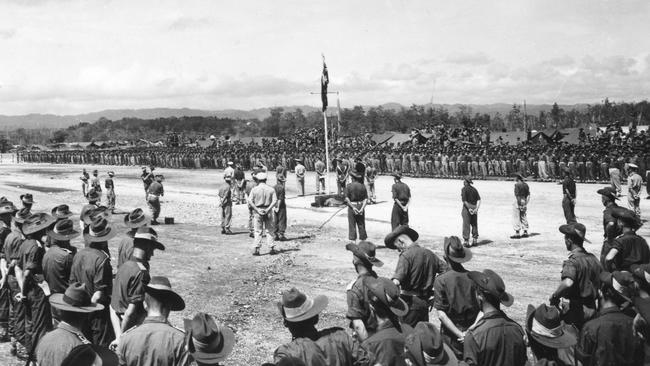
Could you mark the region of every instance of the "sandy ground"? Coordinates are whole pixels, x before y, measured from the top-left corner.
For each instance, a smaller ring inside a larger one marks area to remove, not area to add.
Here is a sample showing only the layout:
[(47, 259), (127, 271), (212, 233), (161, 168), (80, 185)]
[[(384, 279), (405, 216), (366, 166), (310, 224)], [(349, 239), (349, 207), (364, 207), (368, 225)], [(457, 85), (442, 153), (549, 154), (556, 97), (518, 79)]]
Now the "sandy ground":
[[(320, 327), (335, 326), (346, 327), (345, 286), (357, 276), (351, 264), (351, 254), (343, 249), (348, 240), (346, 210), (341, 211), (320, 231), (319, 226), (336, 212), (337, 208), (311, 208), (313, 196), (296, 197), (295, 177), (290, 174), (287, 183), (289, 229), (287, 235), (290, 241), (278, 244), (283, 254), (275, 256), (265, 255), (269, 248), (264, 248), (260, 257), (251, 257), (252, 240), (247, 235), (248, 209), (243, 205), (235, 206), (233, 216), (233, 236), (222, 236), (218, 226), (220, 218), (216, 206), (216, 188), (222, 181), (222, 172), (213, 170), (183, 170), (161, 169), (166, 179), (162, 216), (174, 217), (176, 224), (155, 227), (168, 250), (156, 253), (151, 264), (151, 275), (169, 275), (173, 286), (184, 298), (187, 304), (185, 311), (172, 314), (171, 322), (177, 326), (198, 311), (210, 313), (237, 331), (237, 345), (226, 365), (254, 365), (272, 360), (273, 349), (291, 338), (283, 326), (276, 307), (280, 291), (295, 286), (310, 295), (326, 294), (330, 302), (319, 323)], [(478, 220), (481, 245), (473, 249), (475, 258), (465, 266), (471, 270), (493, 269), (504, 278), (507, 288), (515, 297), (515, 304), (505, 312), (522, 323), (528, 303), (537, 305), (545, 301), (557, 285), (562, 262), (567, 256), (562, 236), (557, 230), (564, 220), (561, 207), (561, 187), (554, 183), (530, 183), (531, 197), (528, 213), (532, 238), (512, 240), (513, 181), (476, 181), (475, 186), (481, 194), (482, 202)], [(39, 164), (14, 165), (3, 159), (0, 178), (0, 193), (17, 203), (20, 193), (31, 192), (36, 202), (34, 211), (48, 211), (57, 204), (68, 203), (77, 214), (85, 202), (81, 194), (80, 166)], [(461, 180), (450, 180), (404, 178), (414, 195), (410, 210), (411, 226), (420, 232), (420, 243), (441, 255), (443, 236), (461, 235), (460, 196)], [(602, 205), (596, 191), (600, 185), (578, 184), (577, 216), (587, 227), (592, 244), (586, 244), (587, 250), (599, 254), (602, 242)], [(108, 170), (116, 171), (117, 210), (126, 212), (137, 207), (146, 207), (139, 167), (85, 166), (90, 170), (97, 168), (103, 177)], [(369, 206), (366, 213), (369, 239), (379, 245), (390, 230), (390, 192), (392, 178), (381, 176), (376, 183), (379, 204)], [(377, 272), (383, 276), (390, 276), (396, 265), (398, 253), (382, 247), (376, 255), (387, 264)], [(17, 364), (8, 354), (7, 346), (0, 347), (0, 364)], [(314, 191), (314, 175), (307, 174), (307, 194)], [(119, 236), (109, 243), (115, 260)], [(122, 215), (114, 215), (113, 221), (123, 232)], [(642, 211), (647, 212), (650, 201), (642, 199)], [(646, 224), (639, 232), (646, 238), (650, 232)], [(272, 173), (268, 182), (274, 185), (275, 179)], [(81, 247), (81, 240), (72, 243)]]

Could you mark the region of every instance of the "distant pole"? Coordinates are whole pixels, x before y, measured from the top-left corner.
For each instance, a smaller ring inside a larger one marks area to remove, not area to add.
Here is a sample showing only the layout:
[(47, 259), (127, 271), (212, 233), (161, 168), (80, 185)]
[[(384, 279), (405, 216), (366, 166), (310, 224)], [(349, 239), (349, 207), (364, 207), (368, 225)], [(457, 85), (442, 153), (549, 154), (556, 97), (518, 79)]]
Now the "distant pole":
[(524, 130), (526, 131), (528, 130), (527, 119), (526, 102), (526, 100), (523, 101), (524, 109)]
[(323, 111), (324, 125), (325, 148), (326, 162), (326, 175), (327, 173), (326, 187), (327, 195), (328, 193), (329, 195), (331, 186), (330, 181), (330, 159), (329, 154), (328, 133), (328, 129), (327, 116), (325, 111)]
[(341, 115), (340, 98), (340, 94), (337, 90), (337, 120), (338, 118), (337, 125), (337, 136), (340, 136), (341, 132)]

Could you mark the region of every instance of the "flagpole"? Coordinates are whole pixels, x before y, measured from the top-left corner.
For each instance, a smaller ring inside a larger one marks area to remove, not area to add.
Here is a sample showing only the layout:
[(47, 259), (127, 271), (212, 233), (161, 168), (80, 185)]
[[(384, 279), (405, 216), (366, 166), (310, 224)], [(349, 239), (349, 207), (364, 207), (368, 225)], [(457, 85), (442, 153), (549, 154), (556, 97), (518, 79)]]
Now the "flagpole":
[(330, 159), (329, 155), (328, 132), (328, 127), (326, 111), (323, 111), (324, 125), (325, 148), (326, 164), (326, 172), (327, 176), (326, 183), (326, 188), (327, 194), (330, 194), (330, 190), (331, 186), (330, 181)]

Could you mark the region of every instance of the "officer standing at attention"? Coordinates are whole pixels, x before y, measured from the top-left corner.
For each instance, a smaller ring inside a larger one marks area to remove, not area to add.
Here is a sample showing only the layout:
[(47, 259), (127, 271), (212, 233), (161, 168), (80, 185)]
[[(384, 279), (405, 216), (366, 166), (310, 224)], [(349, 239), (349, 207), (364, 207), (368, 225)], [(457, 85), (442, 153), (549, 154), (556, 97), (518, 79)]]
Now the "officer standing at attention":
[(627, 196), (628, 200), (628, 206), (630, 210), (634, 211), (637, 217), (641, 218), (640, 201), (641, 196), (641, 192), (643, 181), (642, 177), (638, 173), (638, 165), (631, 163), (627, 165), (629, 172), (627, 185), (628, 187), (628, 192)]
[(409, 222), (408, 209), (411, 197), (410, 189), (406, 184), (401, 181), (402, 177), (401, 173), (397, 172), (393, 174), (394, 180), (391, 190), (394, 203), (391, 215), (391, 229), (393, 230), (401, 225), (408, 225)]
[(170, 311), (182, 311), (185, 307), (185, 303), (181, 296), (174, 292), (167, 277), (154, 276), (145, 287), (144, 303), (146, 304), (147, 315), (143, 323), (128, 330), (122, 336), (117, 350), (119, 365), (128, 366), (151, 365), (187, 365), (189, 361), (189, 355), (185, 343), (185, 333), (170, 324), (168, 319)]
[(161, 175), (156, 175), (155, 180), (149, 187), (147, 191), (148, 195), (148, 204), (152, 212), (152, 218), (151, 225), (158, 225), (160, 224), (157, 220), (160, 214), (161, 208), (160, 201), (160, 197), (164, 195), (164, 188), (162, 184), (163, 176)]
[(90, 188), (96, 191), (100, 196), (101, 198), (102, 190), (100, 180), (98, 176), (98, 170), (94, 169), (92, 175), (93, 175), (90, 181)]
[(352, 171), (348, 174), (352, 177), (353, 181), (345, 187), (345, 202), (348, 207), (348, 212), (349, 240), (355, 242), (357, 238), (357, 228), (358, 230), (358, 236), (361, 241), (368, 239), (365, 227), (365, 208), (367, 204), (367, 192), (365, 187), (361, 182), (360, 184), (361, 176), (356, 171)]
[(338, 190), (337, 191), (339, 195), (344, 194), (349, 173), (350, 170), (349, 163), (346, 159), (344, 159), (342, 154), (339, 154), (335, 160), (337, 162), (336, 166), (337, 182), (337, 186)]
[(283, 175), (276, 175), (277, 182), (274, 187), (276, 194), (278, 203), (274, 209), (274, 223), (273, 228), (274, 236), (274, 240), (279, 241), (286, 241), (285, 233), (287, 225), (287, 211), (285, 199), (286, 197), (285, 187), (286, 177)]
[(142, 166), (142, 170), (141, 179), (143, 182), (145, 194), (145, 200), (149, 201), (148, 200), (148, 190), (149, 186), (153, 183), (154, 179), (153, 171), (154, 169), (153, 165), (151, 168), (151, 172), (147, 172), (147, 168), (146, 166)]
[(559, 305), (561, 297), (569, 300), (569, 308), (563, 317), (564, 322), (574, 325), (580, 330), (583, 324), (595, 315), (600, 281), (599, 277), (602, 270), (600, 263), (594, 255), (586, 251), (583, 246), (585, 239), (586, 230), (585, 226), (579, 223), (570, 223), (559, 227), (559, 231), (564, 234), (566, 248), (570, 253), (569, 257), (563, 264), (560, 284), (548, 301), (554, 306)]
[(112, 170), (107, 173), (109, 177), (105, 179), (105, 187), (107, 190), (107, 206), (111, 213), (114, 213), (116, 196), (115, 194), (114, 187), (114, 183), (113, 178), (115, 174)]
[[(514, 238), (518, 238), (522, 237), (524, 238), (528, 237), (528, 229), (529, 227), (527, 217), (527, 208), (530, 198), (530, 191), (528, 186), (521, 174), (515, 174), (516, 178), (516, 182), (514, 188), (515, 202), (513, 210), (513, 217), (515, 233)], [(523, 230), (523, 233), (520, 237), (520, 231)]]
[(231, 235), (233, 233), (230, 229), (232, 217), (232, 192), (231, 177), (227, 175), (224, 175), (224, 180), (225, 182), (220, 185), (218, 191), (219, 200), (218, 205), (221, 209), (221, 229), (222, 227), (221, 234)]
[(392, 281), (401, 288), (401, 297), (409, 307), (408, 313), (400, 319), (403, 323), (414, 326), (420, 321), (429, 321), (429, 300), (433, 295), (433, 287), (436, 276), (443, 273), (447, 268), (446, 264), (431, 251), (422, 247), (416, 243), (419, 236), (417, 232), (406, 225), (401, 225), (386, 236), (384, 242), (387, 248), (399, 250), (400, 254)]
[(304, 165), (302, 164), (302, 160), (300, 159), (295, 159), (296, 163), (296, 165), (294, 171), (296, 175), (298, 192), (301, 192), (300, 195), (303, 196), (305, 195), (305, 179), (306, 169)]
[(359, 340), (363, 341), (375, 332), (377, 327), (376, 319), (372, 316), (368, 299), (368, 290), (365, 283), (366, 278), (372, 278), (376, 280), (377, 276), (372, 266), (383, 267), (383, 262), (375, 257), (376, 247), (373, 243), (366, 241), (362, 241), (357, 244), (350, 243), (346, 245), (346, 250), (353, 252), (353, 264), (358, 275), (356, 279), (349, 284), (346, 290), (347, 302), (348, 308), (346, 316), (350, 321), (350, 326), (356, 334)]
[(371, 163), (369, 157), (366, 161), (367, 167), (365, 170), (365, 174), (367, 189), (369, 197), (369, 203), (373, 204), (376, 203), (375, 181), (377, 174), (377, 170)]
[[(463, 246), (468, 247), (477, 244), (478, 232), (477, 216), (481, 203), (481, 198), (477, 190), (473, 186), (473, 182), (470, 177), (466, 177), (463, 182), (464, 186), (461, 191), (461, 197), (463, 205), (461, 212), (461, 214), (463, 221), (462, 233), (464, 241)], [(469, 243), (470, 229), (473, 239), (472, 244)]]
[(319, 155), (315, 164), (316, 178), (316, 190), (317, 194), (323, 194), (327, 193), (325, 185), (325, 178), (327, 174), (326, 169), (326, 165), (322, 160)]
[(275, 249), (273, 238), (271, 234), (273, 223), (272, 209), (277, 205), (277, 197), (275, 189), (266, 184), (267, 178), (267, 173), (262, 171), (254, 175), (258, 184), (252, 189), (248, 197), (248, 204), (254, 213), (253, 223), (254, 227), (254, 247), (252, 256), (260, 256), (260, 249), (262, 242), (262, 238), (265, 228), (267, 232), (266, 238), (267, 244), (270, 248), (269, 254), (273, 255), (278, 253)]

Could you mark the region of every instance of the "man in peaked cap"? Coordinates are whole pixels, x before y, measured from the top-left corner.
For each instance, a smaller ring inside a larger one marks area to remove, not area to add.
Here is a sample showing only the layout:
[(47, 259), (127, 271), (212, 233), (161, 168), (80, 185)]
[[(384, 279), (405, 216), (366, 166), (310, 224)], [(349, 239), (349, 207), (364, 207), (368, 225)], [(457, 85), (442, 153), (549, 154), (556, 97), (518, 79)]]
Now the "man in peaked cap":
[(118, 345), (121, 334), (133, 326), (140, 323), (146, 313), (143, 305), (144, 299), (144, 288), (150, 282), (149, 269), (149, 261), (154, 254), (154, 250), (165, 250), (164, 245), (159, 242), (156, 231), (149, 227), (143, 226), (138, 229), (134, 236), (134, 249), (131, 258), (120, 267), (115, 277), (111, 299), (111, 318), (116, 335), (116, 339), (113, 343)]
[(634, 280), (631, 273), (616, 271), (612, 273), (602, 272), (600, 278), (599, 301), (599, 316), (585, 324), (580, 334), (577, 350), (577, 358), (584, 365), (643, 365), (644, 354), (643, 345), (640, 340), (633, 335), (633, 318), (622, 311), (623, 306), (627, 303), (631, 303), (634, 295)]
[(408, 210), (411, 198), (410, 187), (401, 181), (402, 177), (401, 173), (397, 172), (393, 173), (394, 181), (391, 190), (394, 203), (391, 215), (391, 226), (392, 230), (401, 225), (408, 225), (409, 221)]
[(151, 225), (158, 225), (159, 223), (157, 220), (160, 214), (161, 208), (160, 201), (160, 197), (164, 196), (164, 188), (162, 184), (163, 179), (162, 175), (156, 175), (155, 180), (149, 187), (147, 191), (148, 195), (148, 203), (149, 207), (152, 212), (152, 218)]
[(529, 344), (537, 362), (536, 364), (569, 366), (576, 365), (575, 354), (575, 346), (577, 343), (577, 336), (578, 330), (573, 326), (563, 323), (560, 318), (560, 313), (557, 307), (542, 304), (537, 308), (529, 304), (528, 306), (525, 326)]
[(568, 259), (564, 261), (561, 276), (561, 281), (558, 287), (549, 299), (550, 304), (556, 306), (560, 304), (560, 298), (565, 298), (569, 300), (569, 308), (563, 316), (564, 321), (575, 326), (580, 329), (584, 323), (595, 315), (599, 284), (602, 268), (598, 260), (595, 256), (584, 249), (586, 230), (585, 226), (579, 223), (571, 223), (560, 226), (559, 230), (564, 236), (566, 249), (570, 252)]
[(441, 365), (454, 366), (458, 365), (458, 361), (453, 352), (448, 345), (443, 342), (440, 332), (433, 324), (426, 322), (419, 322), (414, 329), (414, 332), (406, 336), (405, 345), (405, 361), (408, 366), (430, 366)]
[(628, 167), (629, 172), (627, 184), (628, 188), (628, 192), (627, 196), (629, 209), (635, 212), (636, 216), (640, 218), (641, 214), (640, 206), (641, 192), (643, 181), (642, 177), (638, 173), (638, 167), (636, 164), (630, 163)]
[(57, 310), (60, 320), (56, 329), (46, 334), (41, 340), (37, 346), (36, 357), (41, 365), (60, 365), (74, 347), (84, 344), (88, 344), (92, 343), (83, 334), (83, 330), (86, 328), (89, 314), (104, 309), (103, 305), (92, 303), (90, 297), (85, 289), (85, 285), (80, 283), (71, 283), (63, 293), (57, 293), (53, 294), (49, 297), (49, 301), (52, 308)]
[(85, 197), (88, 190), (89, 183), (89, 179), (90, 177), (85, 168), (82, 169), (82, 174), (79, 179), (82, 181), (82, 193), (84, 197)]
[(277, 348), (274, 353), (274, 361), (278, 362), (285, 357), (296, 357), (304, 361), (306, 365), (316, 366), (333, 364), (340, 365), (346, 365), (367, 364), (368, 360), (365, 350), (361, 348), (358, 341), (354, 339), (343, 329), (337, 327), (319, 330), (316, 329), (320, 313), (327, 307), (328, 301), (326, 296), (321, 295), (310, 298), (296, 288), (293, 288), (282, 293), (281, 301), (277, 305), (284, 322), (284, 326), (288, 329), (292, 336), (292, 341)]
[(358, 275), (358, 277), (350, 283), (346, 289), (346, 293), (348, 309), (346, 315), (350, 322), (350, 326), (356, 334), (360, 341), (365, 340), (370, 335), (376, 331), (376, 323), (374, 317), (372, 317), (368, 300), (368, 290), (364, 281), (366, 277), (377, 278), (377, 275), (373, 269), (373, 266), (382, 267), (384, 263), (380, 260), (376, 258), (376, 247), (373, 243), (366, 241), (362, 241), (358, 244), (350, 243), (346, 245), (346, 250), (353, 252), (353, 264)]
[[(513, 238), (528, 237), (528, 232), (529, 226), (527, 218), (527, 208), (530, 198), (530, 190), (528, 184), (524, 182), (524, 177), (520, 174), (515, 174), (516, 181), (514, 190), (515, 200), (513, 211), (513, 218), (515, 234)], [(520, 233), (523, 229), (523, 233), (520, 237)]]
[(183, 331), (171, 325), (168, 319), (170, 311), (182, 311), (185, 307), (185, 303), (182, 297), (174, 291), (168, 278), (161, 276), (153, 276), (145, 288), (145, 296), (144, 301), (146, 305), (147, 316), (141, 324), (129, 329), (121, 336), (117, 350), (120, 365), (130, 366), (149, 365), (186, 365), (189, 361), (189, 353), (185, 345), (185, 335)]
[(211, 366), (217, 366), (229, 356), (233, 349), (235, 344), (235, 333), (227, 326), (219, 323), (210, 315), (203, 313), (198, 313), (191, 319), (184, 319), (184, 327), (186, 334), (186, 346), (193, 360), (200, 365)]
[(295, 159), (296, 163), (294, 170), (295, 174), (296, 174), (297, 184), (298, 191), (299, 191), (301, 196), (305, 196), (305, 179), (306, 169), (304, 165), (302, 163), (302, 159)]
[(409, 306), (400, 296), (400, 292), (399, 287), (387, 278), (380, 277), (378, 278), (367, 278), (365, 279), (369, 292), (369, 300), (373, 315), (377, 323), (377, 331), (367, 339), (363, 341), (362, 345), (368, 352), (370, 360), (370, 365), (390, 365), (401, 366), (406, 365), (404, 360), (405, 340), (406, 336), (414, 331), (411, 326), (398, 320), (409, 312)]
[(506, 290), (505, 284), (499, 275), (491, 270), (487, 269), (482, 272), (469, 272), (468, 276), (475, 283), (477, 290), (477, 300), (484, 315), (467, 332), (464, 338), (464, 352), (463, 361), (468, 365), (494, 366), (503, 365), (522, 366), (526, 364), (526, 345), (524, 339), (524, 332), (521, 326), (511, 319), (501, 310), (500, 305), (502, 304), (508, 307), (513, 304), (514, 299)]
[(104, 305), (104, 309), (91, 314), (89, 321), (89, 328), (84, 331), (90, 336), (92, 343), (107, 347), (114, 338), (113, 330), (110, 324), (110, 314), (108, 308), (112, 291), (112, 268), (108, 251), (108, 241), (117, 234), (115, 228), (111, 226), (105, 217), (100, 216), (95, 218), (85, 230), (83, 234), (86, 247), (78, 251), (73, 260), (70, 277), (70, 282), (78, 282), (86, 284), (85, 288), (93, 303)]
[(637, 234), (636, 230), (641, 227), (642, 223), (633, 211), (622, 207), (618, 207), (612, 210), (612, 215), (617, 221), (617, 226), (622, 227), (622, 234), (613, 241), (612, 246), (605, 258), (605, 269), (610, 271), (617, 270), (622, 270), (629, 271), (631, 265), (636, 264), (650, 263), (650, 249), (645, 239)]
[(107, 206), (109, 210), (113, 213), (115, 208), (115, 203), (116, 197), (115, 192), (114, 181), (113, 179), (115, 174), (112, 170), (107, 173), (109, 178), (105, 178), (105, 187), (107, 191), (106, 195), (107, 201)]
[(409, 311), (401, 320), (412, 327), (420, 321), (429, 321), (429, 300), (433, 294), (433, 288), (435, 277), (446, 270), (446, 264), (430, 250), (421, 246), (416, 243), (419, 236), (417, 232), (406, 225), (398, 227), (386, 236), (384, 242), (387, 248), (399, 250), (400, 254), (397, 265), (392, 279), (395, 284), (401, 288), (401, 297), (409, 306)]
[(277, 254), (271, 233), (273, 224), (273, 218), (272, 211), (277, 203), (277, 197), (275, 189), (266, 184), (267, 176), (267, 172), (260, 172), (255, 175), (258, 183), (251, 191), (248, 197), (248, 203), (254, 213), (254, 243), (253, 256), (259, 256), (262, 239), (262, 234), (267, 231), (266, 238), (267, 244), (270, 248), (270, 255)]
[(124, 224), (129, 230), (124, 238), (120, 242), (118, 246), (118, 262), (117, 266), (118, 271), (121, 265), (130, 259), (133, 252), (133, 245), (134, 237), (139, 228), (148, 225), (150, 221), (149, 217), (146, 214), (141, 208), (137, 208), (124, 216)]
[(617, 220), (612, 215), (612, 211), (618, 206), (615, 201), (618, 200), (615, 189), (611, 187), (605, 187), (596, 191), (601, 196), (601, 200), (605, 208), (603, 212), (603, 233), (604, 239), (600, 255), (601, 265), (605, 266), (605, 258), (610, 249), (614, 239), (622, 233), (620, 228), (617, 225)]
[(357, 230), (358, 232), (358, 238), (363, 241), (367, 239), (367, 235), (365, 227), (365, 209), (368, 197), (366, 188), (361, 182), (360, 184), (361, 176), (355, 171), (350, 171), (350, 177), (354, 180), (345, 187), (345, 202), (348, 207), (348, 239), (353, 242), (357, 240)]
[(468, 276), (468, 271), (463, 267), (463, 263), (470, 261), (472, 257), (472, 253), (470, 249), (463, 246), (459, 238), (454, 236), (444, 238), (444, 257), (449, 267), (447, 271), (436, 277), (434, 284), (434, 296), (433, 306), (437, 311), (441, 323), (440, 327), (443, 341), (453, 350), (456, 357), (462, 358), (463, 352), (463, 340), (466, 332), (473, 323), (480, 310), (476, 297), (476, 291), (474, 283)]
[(564, 173), (565, 177), (562, 183), (563, 197), (562, 202), (562, 206), (566, 222), (569, 223), (577, 222), (575, 214), (576, 190), (576, 184), (570, 171), (567, 169)]
[(350, 166), (349, 162), (345, 159), (344, 159), (342, 154), (339, 154), (335, 160), (336, 164), (336, 170), (338, 194), (340, 195), (344, 194), (348, 177), (349, 176)]
[(274, 212), (274, 223), (273, 228), (274, 240), (279, 241), (286, 241), (285, 233), (287, 226), (287, 209), (285, 200), (286, 198), (286, 192), (285, 187), (286, 177), (283, 175), (276, 175), (277, 182), (274, 188), (277, 198), (277, 202), (278, 202), (273, 210)]

